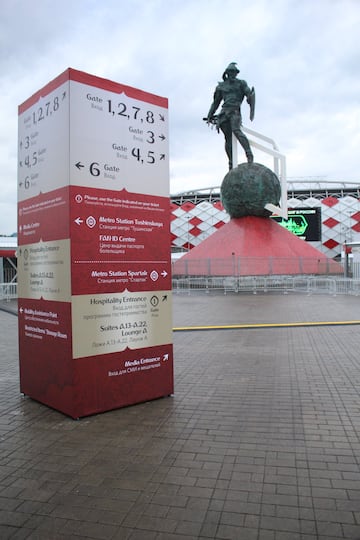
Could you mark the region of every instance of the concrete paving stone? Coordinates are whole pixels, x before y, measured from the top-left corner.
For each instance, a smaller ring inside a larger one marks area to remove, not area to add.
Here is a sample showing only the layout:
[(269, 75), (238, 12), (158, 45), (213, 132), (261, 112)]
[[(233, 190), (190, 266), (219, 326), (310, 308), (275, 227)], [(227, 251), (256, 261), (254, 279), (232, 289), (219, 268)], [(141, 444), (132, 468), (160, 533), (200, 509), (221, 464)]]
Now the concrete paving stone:
[(179, 523), (179, 521), (175, 519), (149, 516), (141, 515), (138, 520), (137, 519), (136, 528), (161, 532), (174, 533)]
[(289, 495), (269, 494), (264, 493), (263, 496), (262, 501), (263, 503), (279, 505), (288, 506), (295, 506), (295, 507), (299, 506), (299, 498), (296, 496)]
[(160, 505), (167, 505), (170, 507), (177, 507), (184, 508), (187, 504), (189, 497), (177, 495), (171, 495), (161, 494), (157, 491), (152, 498), (152, 503)]
[(30, 514), (47, 515), (47, 516), (51, 515), (56, 507), (55, 505), (32, 500), (28, 501), (21, 501), (15, 498), (14, 502), (17, 503), (17, 511), (26, 514)]
[(214, 490), (210, 488), (205, 488), (194, 486), (189, 487), (187, 486), (181, 486), (179, 490), (179, 494), (187, 496), (204, 498), (205, 497), (211, 498), (215, 490)]
[(103, 540), (107, 540), (113, 536), (116, 532), (117, 528), (115, 525), (109, 525), (97, 523), (89, 523), (88, 521), (74, 520), (68, 520), (64, 526), (61, 532), (68, 534), (72, 534), (74, 537), (79, 536), (84, 538), (88, 537), (92, 539)]
[(243, 513), (233, 512), (224, 511), (221, 513), (220, 522), (221, 524), (230, 525), (241, 527), (244, 526), (245, 520), (245, 516)]
[(169, 509), (167, 515), (168, 519), (174, 519), (178, 521), (198, 522), (202, 523), (204, 520), (207, 512), (206, 509), (202, 510), (197, 508), (178, 508), (172, 507), (174, 508)]
[(350, 511), (339, 510), (335, 510), (315, 509), (315, 516), (317, 520), (322, 521), (333, 522), (338, 523), (355, 524), (355, 518), (354, 513)]
[(291, 540), (303, 540), (301, 534), (297, 533), (280, 532), (276, 532), (275, 535), (275, 540), (290, 540), (291, 537)]
[(288, 495), (295, 495), (295, 497), (298, 493), (300, 495), (304, 493), (304, 489), (306, 490), (307, 488), (298, 484), (292, 485), (281, 484), (276, 486), (276, 492), (277, 494)]
[(300, 532), (300, 520), (298, 519), (278, 517), (266, 516), (261, 516), (261, 520), (260, 523), (262, 528), (268, 529), (277, 531)]
[(267, 504), (265, 503), (261, 505), (261, 515), (264, 516), (276, 516), (276, 506), (272, 504)]
[(319, 537), (321, 538), (324, 536), (330, 538), (336, 538), (338, 539), (343, 538), (343, 531), (341, 526), (342, 525), (338, 523), (317, 521), (316, 523), (317, 525), (317, 529)]
[(276, 537), (276, 533), (277, 532), (268, 530), (260, 529), (258, 539), (261, 540), (276, 540), (275, 537)]
[(202, 498), (200, 497), (189, 497), (186, 507), (188, 508), (195, 509), (204, 510), (208, 510), (210, 501), (212, 500), (207, 497)]
[(356, 521), (360, 524), (360, 505), (358, 500), (349, 500), (343, 501), (345, 500), (338, 500), (340, 501), (336, 501), (336, 508), (337, 510), (341, 510), (357, 512), (355, 516)]
[(300, 527), (301, 535), (316, 535), (317, 533), (316, 521), (314, 520), (300, 520)]
[(299, 494), (299, 500), (303, 497), (311, 497), (312, 493), (311, 487), (307, 486), (297, 486), (298, 496)]
[[(11, 313), (0, 311), (0, 458), (0, 538), (40, 540), (99, 539), (120, 540), (199, 540), (203, 539), (268, 540), (327, 540), (360, 538), (360, 426), (359, 405), (360, 383), (359, 336), (356, 326), (258, 327), (245, 330), (218, 330), (174, 333), (175, 373), (175, 393), (173, 397), (105, 413), (76, 422), (19, 394), (17, 336), (17, 318)], [(250, 295), (204, 295), (174, 296), (174, 326), (182, 326), (251, 323), (358, 320), (359, 300), (353, 297)]]
[[(17, 529), (11, 536), (11, 540), (44, 540), (48, 540), (48, 535), (43, 535), (38, 532), (34, 533), (35, 532), (30, 529), (25, 528), (27, 527), (22, 527), (21, 529)], [(50, 537), (55, 539), (56, 540), (70, 540), (70, 538), (71, 537), (63, 535), (57, 534)]]
[(20, 527), (24, 525), (28, 519), (28, 515), (23, 513), (14, 511), (6, 510), (0, 510), (0, 524), (3, 525), (13, 527)]
[(330, 480), (326, 478), (310, 478), (309, 484), (307, 484), (312, 486), (310, 487), (316, 487), (331, 488), (332, 486), (332, 484)]
[(198, 535), (175, 533), (169, 534), (171, 533), (158, 533), (156, 537), (156, 540), (198, 540), (202, 538)]
[(222, 509), (226, 512), (236, 512), (246, 514), (261, 514), (261, 507), (260, 503), (243, 502), (238, 500), (226, 500)]
[(215, 488), (216, 487), (220, 484), (219, 483), (216, 479), (206, 478), (200, 478), (196, 480), (196, 484), (194, 485), (201, 487)]
[(348, 500), (339, 499), (339, 501), (338, 501), (334, 498), (327, 498), (311, 497), (313, 498), (308, 498), (308, 500), (310, 504), (309, 506), (313, 506), (315, 510), (316, 508), (322, 509), (336, 509), (338, 506), (340, 501), (342, 501), (347, 504)]
[(298, 501), (298, 505), (299, 507), (310, 508), (313, 506), (313, 501), (312, 497), (308, 496), (300, 496), (299, 494)]
[(198, 538), (202, 527), (202, 522), (197, 522), (191, 521), (181, 520), (177, 526), (176, 529), (176, 534), (187, 535), (194, 536), (192, 537)]
[(120, 527), (115, 534), (111, 540), (156, 540), (157, 536), (157, 531), (151, 531), (135, 530), (128, 528)]
[(315, 520), (314, 510), (313, 508), (309, 508), (299, 507), (299, 515), (300, 519), (307, 520)]
[(265, 483), (267, 484), (263, 484), (263, 490), (262, 490), (264, 494), (273, 494), (277, 493), (278, 487), (278, 485), (276, 484)]
[(206, 522), (204, 523), (203, 523), (201, 528), (200, 531), (200, 538), (212, 538), (212, 539), (216, 538), (216, 533), (218, 529), (218, 523)]
[(42, 534), (47, 534), (50, 539), (52, 535), (61, 534), (63, 529), (67, 522), (67, 520), (60, 518), (48, 516), (33, 514), (27, 519), (25, 527), (28, 529), (38, 532)]
[(21, 505), (21, 501), (20, 501), (16, 499), (12, 499), (5, 497), (0, 497), (0, 511), (13, 511)]
[(289, 518), (300, 519), (300, 508), (291, 506), (276, 506), (276, 517), (284, 517)]
[(359, 540), (360, 536), (360, 524), (355, 525), (343, 524), (342, 526), (343, 534), (344, 538)]
[(220, 524), (218, 527), (215, 539), (238, 540), (243, 538), (249, 540), (257, 540), (258, 536), (258, 530), (244, 527), (224, 524)]

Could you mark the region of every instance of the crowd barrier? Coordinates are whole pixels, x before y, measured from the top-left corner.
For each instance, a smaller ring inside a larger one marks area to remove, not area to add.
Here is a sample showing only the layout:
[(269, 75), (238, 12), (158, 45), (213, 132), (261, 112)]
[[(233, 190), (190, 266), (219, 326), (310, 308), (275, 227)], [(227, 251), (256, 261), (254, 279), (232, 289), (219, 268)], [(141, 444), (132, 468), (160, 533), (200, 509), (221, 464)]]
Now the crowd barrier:
[(14, 283), (0, 283), (0, 300), (9, 301), (13, 299), (17, 299), (17, 284), (16, 282)]
[(220, 291), (225, 294), (232, 293), (278, 293), (287, 294), (291, 293), (314, 294), (325, 294), (334, 295), (343, 294), (356, 296), (360, 295), (360, 279), (347, 278), (335, 276), (333, 277), (311, 276), (300, 275), (296, 276), (268, 276), (212, 277), (214, 276), (200, 277), (191, 276), (183, 277), (174, 277), (172, 281), (173, 291), (175, 294), (184, 293), (191, 294), (191, 292), (200, 291), (207, 293), (214, 291)]
[[(173, 277), (172, 282), (172, 289), (175, 294), (182, 293), (189, 293), (199, 291), (209, 293), (212, 291), (220, 291), (225, 294), (230, 293), (280, 293), (284, 294), (295, 293), (316, 294), (325, 294), (336, 295), (340, 294), (360, 296), (360, 278), (349, 278), (337, 276), (328, 277), (318, 276), (296, 275), (298, 276), (227, 276), (221, 277), (217, 276), (195, 277), (197, 276)], [(0, 300), (9, 301), (17, 298), (17, 283), (0, 283)]]

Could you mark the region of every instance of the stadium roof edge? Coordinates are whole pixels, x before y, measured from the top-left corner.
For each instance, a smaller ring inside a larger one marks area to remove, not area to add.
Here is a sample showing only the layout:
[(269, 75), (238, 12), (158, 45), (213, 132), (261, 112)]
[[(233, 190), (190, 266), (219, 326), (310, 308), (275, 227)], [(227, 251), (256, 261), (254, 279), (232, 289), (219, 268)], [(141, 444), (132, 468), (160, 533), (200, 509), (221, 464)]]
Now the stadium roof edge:
[[(306, 186), (308, 190), (310, 185), (312, 190), (324, 190), (328, 188), (331, 189), (335, 188), (342, 189), (352, 188), (357, 185), (360, 189), (360, 181), (317, 180), (313, 178), (314, 179), (292, 179), (288, 178), (287, 182), (288, 186), (288, 190), (294, 191), (301, 190)], [(171, 194), (172, 197), (175, 197), (185, 195), (191, 195), (203, 193), (203, 194), (216, 192), (220, 192), (220, 184), (219, 186), (215, 186), (191, 189)]]

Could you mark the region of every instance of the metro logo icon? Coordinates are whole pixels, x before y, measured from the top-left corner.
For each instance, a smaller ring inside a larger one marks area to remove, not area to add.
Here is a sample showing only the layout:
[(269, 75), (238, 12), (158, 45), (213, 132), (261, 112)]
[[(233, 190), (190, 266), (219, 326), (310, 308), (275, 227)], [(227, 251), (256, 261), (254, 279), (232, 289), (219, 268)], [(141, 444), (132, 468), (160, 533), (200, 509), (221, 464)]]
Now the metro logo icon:
[[(171, 290), (167, 99), (69, 68), (19, 107), (18, 215), (19, 221), (19, 321), (21, 389), (24, 393), (74, 417), (82, 416), (170, 394), (173, 390), (171, 327)], [(40, 316), (36, 323), (28, 321), (30, 313), (58, 313), (56, 322)], [(34, 355), (43, 374), (41, 384), (31, 368)], [(57, 370), (52, 370), (49, 352), (55, 346), (57, 359)], [(130, 372), (124, 362), (138, 362), (140, 368)], [(153, 297), (164, 300), (153, 306)], [(116, 372), (122, 376), (107, 375)]]

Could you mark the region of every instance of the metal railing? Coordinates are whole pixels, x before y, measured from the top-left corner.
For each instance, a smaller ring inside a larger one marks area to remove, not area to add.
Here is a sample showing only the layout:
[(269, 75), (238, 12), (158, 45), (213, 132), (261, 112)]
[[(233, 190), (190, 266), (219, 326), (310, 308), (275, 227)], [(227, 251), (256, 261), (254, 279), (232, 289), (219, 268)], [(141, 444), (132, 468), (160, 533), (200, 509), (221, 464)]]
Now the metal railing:
[(9, 283), (0, 283), (0, 300), (11, 301), (9, 300), (17, 299), (17, 283), (11, 282)]
[(197, 292), (212, 293), (210, 292), (220, 291), (224, 294), (233, 293), (280, 293), (284, 294), (297, 293), (312, 295), (313, 294), (326, 294), (335, 296), (340, 294), (360, 296), (360, 279), (347, 278), (335, 276), (329, 277), (299, 275), (297, 276), (263, 276), (213, 277), (209, 276), (205, 277), (196, 277), (192, 276), (184, 277), (173, 277), (172, 284), (174, 294)]
[[(286, 294), (293, 293), (312, 294), (347, 295), (360, 296), (360, 278), (348, 278), (340, 276), (309, 276), (305, 275), (289, 276), (211, 276), (197, 277), (193, 276), (173, 277), (172, 282), (172, 289), (174, 294), (186, 293), (190, 294), (197, 291), (202, 292), (209, 293), (213, 291), (220, 291), (224, 294), (231, 293), (279, 293)], [(0, 301), (9, 301), (17, 299), (17, 283), (0, 283)]]

